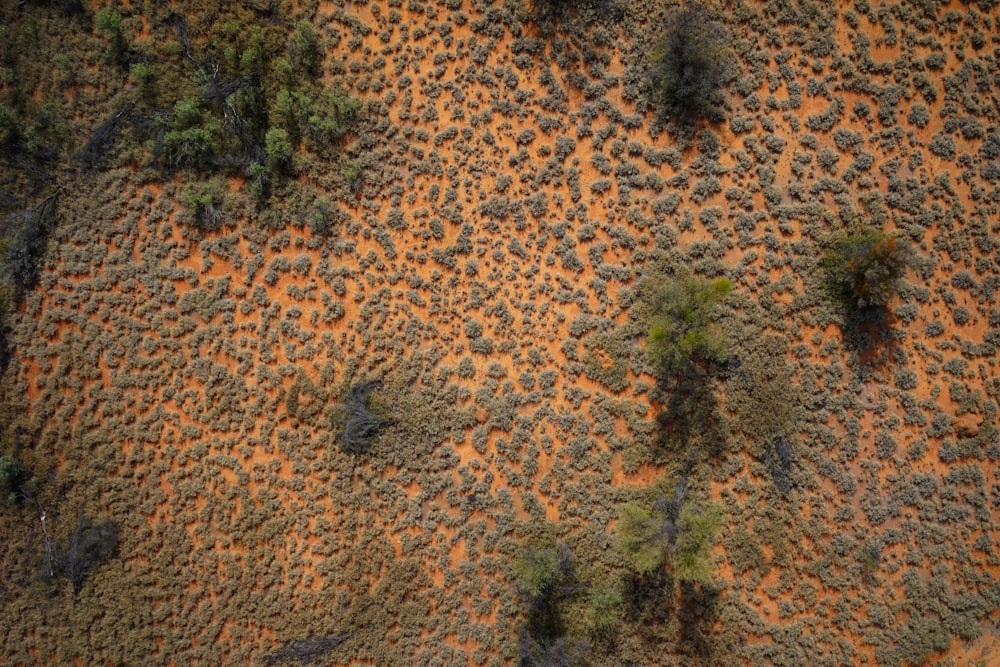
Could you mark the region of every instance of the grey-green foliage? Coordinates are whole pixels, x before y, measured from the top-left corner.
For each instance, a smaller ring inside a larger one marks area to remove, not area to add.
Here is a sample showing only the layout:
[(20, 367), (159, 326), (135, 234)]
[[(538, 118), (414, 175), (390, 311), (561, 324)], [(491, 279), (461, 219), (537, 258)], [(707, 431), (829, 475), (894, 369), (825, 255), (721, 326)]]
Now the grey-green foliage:
[(716, 505), (696, 501), (689, 497), (687, 485), (683, 482), (672, 485), (668, 480), (661, 480), (645, 491), (639, 500), (623, 504), (620, 508), (616, 548), (627, 558), (634, 569), (642, 574), (648, 574), (668, 564), (673, 570), (674, 576), (678, 581), (707, 582), (712, 576), (710, 553), (716, 534), (722, 523), (722, 508)]
[(650, 361), (663, 379), (690, 373), (697, 368), (699, 362), (718, 362), (724, 360), (727, 355), (726, 337), (712, 325), (716, 315), (716, 307), (732, 289), (732, 283), (724, 278), (709, 280), (688, 276), (681, 276), (671, 280), (657, 290), (652, 297), (653, 314), (650, 322), (648, 354)]

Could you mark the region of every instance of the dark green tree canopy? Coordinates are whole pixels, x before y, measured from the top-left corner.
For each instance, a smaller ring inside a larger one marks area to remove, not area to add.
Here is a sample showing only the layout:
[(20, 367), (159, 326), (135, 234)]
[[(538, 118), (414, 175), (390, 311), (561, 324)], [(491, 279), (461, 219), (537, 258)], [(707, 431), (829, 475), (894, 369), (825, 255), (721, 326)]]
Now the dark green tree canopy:
[(734, 52), (729, 46), (728, 32), (723, 24), (713, 19), (707, 6), (698, 1), (670, 10), (666, 18), (663, 32), (653, 49), (649, 74), (655, 103), (665, 114), (690, 119), (704, 118), (714, 122), (725, 118), (725, 102), (724, 93), (726, 86), (734, 80), (738, 71)]
[(900, 280), (914, 261), (913, 251), (905, 241), (875, 229), (864, 229), (854, 233), (840, 233), (833, 237), (821, 261), (829, 294), (851, 311), (885, 307), (898, 290)]

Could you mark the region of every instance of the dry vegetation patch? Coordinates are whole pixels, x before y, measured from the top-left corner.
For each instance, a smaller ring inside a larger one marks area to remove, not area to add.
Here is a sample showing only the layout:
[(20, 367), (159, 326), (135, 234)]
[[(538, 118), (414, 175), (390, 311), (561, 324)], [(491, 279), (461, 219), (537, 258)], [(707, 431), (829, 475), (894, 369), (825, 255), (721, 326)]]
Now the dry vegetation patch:
[[(658, 114), (646, 70), (671, 8), (650, 3), (552, 3), (534, 6), (389, 0), (385, 3), (302, 2), (227, 8), (7, 1), (0, 9), (0, 202), (7, 353), (0, 416), (3, 558), (4, 660), (13, 663), (452, 664), (710, 664), (895, 665), (991, 659), (1000, 605), (997, 346), (998, 202), (997, 7), (988, 3), (723, 3), (738, 74), (712, 106), (725, 120), (673, 124)], [(828, 298), (823, 252), (859, 228), (913, 249), (873, 317), (854, 320)], [(650, 300), (682, 275), (701, 285), (725, 285), (706, 318)], [(646, 350), (676, 315), (696, 337), (665, 376)], [(38, 563), (60, 564), (42, 582)]]

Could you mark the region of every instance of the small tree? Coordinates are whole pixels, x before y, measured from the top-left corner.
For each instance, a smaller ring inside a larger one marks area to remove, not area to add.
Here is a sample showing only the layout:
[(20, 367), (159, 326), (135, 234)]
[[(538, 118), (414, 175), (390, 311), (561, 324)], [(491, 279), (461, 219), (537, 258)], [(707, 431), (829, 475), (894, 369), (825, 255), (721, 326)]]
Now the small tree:
[(554, 544), (533, 546), (524, 548), (518, 553), (514, 563), (514, 573), (520, 585), (529, 598), (536, 601), (559, 591), (571, 582), (573, 558), (570, 549), (562, 541)]
[(672, 488), (665, 482), (661, 481), (648, 490), (643, 499), (620, 506), (616, 547), (629, 561), (639, 574), (648, 575), (670, 563), (676, 580), (705, 583), (711, 579), (712, 571), (710, 560), (711, 547), (722, 520), (721, 508), (713, 504), (695, 503), (688, 498), (686, 484), (680, 483)]
[(548, 540), (523, 546), (515, 558), (513, 570), (520, 589), (527, 599), (527, 616), (525, 626), (519, 630), (519, 664), (541, 667), (577, 663), (575, 656), (582, 652), (584, 647), (567, 639), (562, 612), (563, 603), (582, 588), (576, 582), (572, 550), (560, 541)]
[(183, 98), (175, 104), (172, 116), (163, 122), (166, 126), (163, 134), (161, 152), (170, 167), (177, 168), (206, 168), (216, 152), (216, 143), (223, 126), (207, 111), (202, 108), (200, 101), (194, 98)]
[(292, 39), (289, 45), (291, 60), (298, 70), (303, 71), (314, 77), (319, 74), (323, 58), (323, 51), (320, 39), (313, 25), (308, 21), (303, 20), (298, 22)]
[(828, 293), (853, 315), (885, 307), (898, 290), (899, 282), (905, 272), (913, 263), (913, 252), (905, 241), (875, 229), (864, 229), (853, 234), (841, 233), (832, 237), (820, 265), (824, 272)]
[(265, 665), (278, 665), (289, 662), (297, 662), (301, 664), (307, 664), (320, 661), (329, 653), (352, 637), (353, 633), (346, 632), (322, 637), (310, 637), (306, 638), (286, 641), (274, 652), (265, 656), (262, 661)]
[(274, 173), (284, 174), (290, 171), (292, 163), (293, 147), (289, 139), (288, 132), (282, 128), (276, 127), (268, 130), (265, 137), (265, 149), (269, 169)]
[(122, 25), (122, 16), (110, 8), (101, 8), (94, 15), (96, 28), (107, 41), (107, 49), (103, 55), (109, 62), (125, 66), (128, 54), (128, 45)]
[(215, 183), (199, 183), (186, 185), (182, 195), (183, 204), (188, 208), (190, 217), (189, 221), (194, 226), (203, 230), (216, 230), (220, 227), (223, 220), (222, 202), (223, 198), (221, 189)]
[(0, 146), (14, 143), (20, 134), (17, 121), (17, 117), (12, 109), (0, 102)]
[(620, 630), (622, 613), (624, 602), (620, 587), (599, 584), (592, 587), (588, 593), (587, 600), (587, 618), (590, 628), (591, 636), (600, 641), (607, 643), (613, 643)]
[(695, 369), (699, 360), (709, 362), (723, 361), (728, 355), (726, 340), (722, 333), (712, 326), (717, 306), (733, 288), (729, 280), (721, 278), (712, 281), (686, 276), (674, 279), (660, 289), (654, 297), (654, 314), (652, 318), (649, 336), (648, 355), (651, 362), (663, 378), (687, 374)]
[(705, 118), (711, 121), (723, 120), (725, 107), (724, 89), (737, 75), (735, 55), (729, 45), (729, 38), (725, 26), (713, 19), (708, 8), (699, 2), (693, 2), (685, 6), (673, 9), (667, 15), (662, 35), (654, 46), (649, 76), (656, 103), (664, 113), (688, 119)]

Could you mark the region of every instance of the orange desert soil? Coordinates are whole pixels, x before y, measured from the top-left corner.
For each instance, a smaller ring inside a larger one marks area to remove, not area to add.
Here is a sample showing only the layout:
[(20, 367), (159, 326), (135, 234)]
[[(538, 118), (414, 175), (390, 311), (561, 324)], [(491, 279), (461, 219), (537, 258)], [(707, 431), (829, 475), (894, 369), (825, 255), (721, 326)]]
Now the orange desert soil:
[[(248, 281), (246, 259), (254, 256), (253, 242), (243, 235), (225, 256), (211, 244), (246, 223), (235, 219), (218, 233), (196, 234), (176, 219), (179, 207), (160, 183), (150, 182), (125, 193), (120, 229), (106, 249), (140, 266), (154, 246), (165, 246), (178, 302), (198, 288), (207, 291), (226, 283), (234, 306), (205, 319), (196, 313), (141, 312), (146, 288), (131, 278), (95, 264), (47, 281), (30, 313), (40, 334), (39, 355), (25, 355), (20, 371), (29, 404), (53, 403), (66, 409), (49, 414), (50, 424), (69, 417), (69, 429), (94, 415), (84, 412), (119, 385), (128, 393), (136, 437), (122, 441), (121, 478), (157, 501), (143, 509), (151, 535), (182, 527), (197, 552), (185, 566), (192, 579), (181, 599), (162, 600), (170, 615), (207, 609), (220, 647), (278, 637), (277, 629), (248, 622), (222, 595), (230, 566), (235, 572), (270, 542), (248, 543), (225, 528), (265, 506), (265, 498), (273, 495), (296, 529), (273, 552), (273, 571), (292, 576), (293, 606), (320, 608), (326, 575), (320, 565), (352, 543), (350, 534), (328, 539), (329, 526), (343, 525), (344, 509), (333, 504), (320, 482), (303, 478), (302, 459), (257, 422), (232, 423), (227, 430), (210, 410), (214, 383), (239, 378), (249, 394), (275, 401), (292, 387), (300, 372), (321, 387), (325, 377), (344, 378), (348, 359), (360, 359), (363, 372), (381, 368), (381, 353), (365, 348), (369, 335), (403, 336), (407, 323), (420, 320), (437, 329), (421, 343), (421, 351), (439, 354), (438, 366), (458, 367), (469, 351), (461, 348), (463, 315), (474, 289), (459, 269), (440, 278), (441, 265), (389, 259), (374, 235), (355, 234), (353, 251), (331, 259), (346, 275), (341, 314), (325, 322), (326, 309), (318, 294), (329, 295), (332, 285), (314, 271), (319, 258), (307, 229), (289, 228), (284, 244), (264, 243), (256, 277)], [(480, 255), (476, 279), (509, 303), (546, 299), (544, 289), (562, 279), (586, 292), (585, 299), (562, 303), (506, 329), (510, 347), (490, 355), (473, 355), (475, 375), (451, 379), (470, 393), (454, 407), (475, 412), (475, 426), (487, 425), (491, 416), (471, 398), (487, 377), (518, 378), (529, 350), (539, 352), (553, 370), (569, 363), (561, 345), (578, 315), (597, 315), (624, 325), (629, 316), (618, 300), (623, 283), (608, 281), (605, 295), (588, 286), (597, 276), (590, 264), (577, 273), (545, 262), (545, 253), (532, 248), (523, 264), (540, 263), (541, 274), (526, 279), (516, 272), (511, 256)], [(397, 559), (405, 560), (409, 541), (424, 540), (447, 556), (419, 564), (412, 574), (437, 608), (454, 588), (464, 563), (478, 567), (501, 552), (470, 545), (458, 525), (443, 523), (455, 511), (441, 491), (424, 490), (419, 479), (402, 480), (398, 467), (388, 465), (373, 475), (394, 489), (408, 509), (393, 517), (376, 510), (354, 517), (357, 532), (383, 533)], [(167, 351), (152, 335), (108, 343), (138, 347), (130, 369), (104, 350), (77, 387), (52, 390), (51, 376), (72, 373), (70, 349), (87, 340), (85, 326), (110, 327), (107, 313), (79, 313), (69, 299), (97, 281), (106, 285), (105, 303), (134, 298), (137, 307), (121, 316), (140, 319), (148, 329), (181, 326), (185, 318), (216, 329), (197, 344)], [(451, 123), (465, 127), (449, 94), (430, 99), (415, 85), (408, 110), (399, 104), (389, 109), (391, 122), (428, 130), (409, 138), (411, 149), (435, 152), (434, 136)], [(457, 456), (452, 477), (458, 487), (461, 468), (495, 488), (523, 468), (501, 452), (497, 441), (510, 435), (493, 427), (481, 452), (474, 447), (470, 427), (463, 438), (448, 442)], [(390, 232), (399, 252), (424, 248), (431, 192), (449, 188), (448, 178), (416, 173), (400, 208), (408, 227)], [(806, 288), (788, 267), (765, 267), (761, 252), (736, 288), (773, 301), (779, 311), (790, 309)], [(565, 520), (568, 501), (542, 480), (562, 464), (559, 435), (540, 422), (530, 436), (555, 438), (553, 451), (540, 450), (529, 488), (540, 499), (546, 520)], [(171, 396), (149, 394), (145, 389), (121, 384), (144, 359), (161, 366), (174, 353), (210, 368), (207, 380), (177, 369), (161, 386), (173, 387)], [(558, 414), (578, 411), (567, 388), (642, 404), (648, 420), (662, 407), (628, 390), (618, 395), (582, 373), (574, 378), (560, 377), (545, 405)], [(617, 188), (595, 197), (589, 186), (605, 177), (591, 164), (589, 141), (580, 140), (565, 162), (578, 162), (588, 218), (599, 221), (613, 212), (622, 221)], [(765, 572), (753, 590), (742, 593), (768, 623), (779, 623), (779, 605), (794, 602), (765, 546)], [(488, 124), (496, 141), (476, 143), (477, 150), (506, 159), (522, 149), (515, 137), (536, 124), (530, 114), (513, 120), (498, 114)], [(609, 474), (592, 482), (624, 488), (647, 486), (664, 471), (647, 463), (627, 473), (620, 453), (608, 451)], [(828, 361), (827, 343), (839, 341), (840, 329), (827, 324), (801, 327), (794, 336), (810, 348), (804, 361), (818, 365)], [(979, 660), (998, 665), (997, 638), (987, 634), (965, 648), (956, 641), (947, 656), (956, 666)], [(470, 623), (496, 624), (498, 606), (476, 607), (474, 596), (491, 597), (488, 587), (462, 594), (450, 618), (468, 617)], [(604, 261), (613, 265), (631, 262), (636, 250), (622, 248), (602, 225), (592, 239), (578, 243), (578, 255), (604, 242)], [(960, 406), (940, 391), (939, 380), (917, 364), (916, 400), (934, 399), (949, 414), (959, 415)], [(260, 278), (276, 257), (311, 256), (313, 270), (304, 274), (293, 267), (270, 285)], [(904, 416), (905, 409), (884, 387), (871, 382), (862, 387), (861, 401), (889, 405), (879, 417)], [(622, 133), (624, 141), (638, 140), (646, 147), (670, 148), (674, 141), (665, 133), (653, 137), (647, 123)], [(411, 54), (410, 69), (415, 77), (433, 71), (436, 37), (424, 37), (424, 55)], [(260, 336), (266, 327), (262, 313), (270, 308), (281, 315), (281, 342), (264, 349)], [(496, 172), (457, 194), (475, 210), (483, 193), (496, 191)], [(861, 417), (860, 462), (875, 457), (873, 414)], [(385, 9), (374, 3), (351, 5), (350, 12), (366, 25), (383, 25)], [(982, 341), (989, 324), (979, 316), (949, 331), (971, 341)], [(448, 632), (443, 641), (462, 650), (471, 666), (479, 639)], [(476, 80), (462, 83), (463, 97), (488, 107), (492, 92)], [(441, 306), (408, 298), (406, 282), (435, 287)], [(776, 163), (775, 186), (784, 191), (793, 180), (790, 149)], [(479, 67), (501, 71), (510, 65), (510, 51), (496, 47)], [(677, 236), (682, 247), (716, 238), (701, 224)], [(272, 433), (310, 428), (285, 413), (281, 402)], [(823, 97), (805, 97), (795, 115), (802, 119), (829, 106)], [(465, 155), (440, 149), (441, 169), (468, 169)], [(919, 304), (913, 330), (937, 319), (938, 303)], [(717, 546), (716, 580), (730, 583), (738, 578)], [(914, 468), (943, 476), (948, 467), (931, 455), (914, 462)], [(875, 649), (849, 630), (843, 636), (872, 664)], [(900, 48), (877, 43), (870, 54), (875, 62), (898, 58)], [(164, 424), (154, 448), (140, 432), (153, 416)], [(742, 140), (726, 123), (715, 129), (724, 147), (737, 147)], [(402, 20), (393, 30), (424, 25), (428, 18), (401, 8)], [(493, 239), (504, 246), (522, 234), (507, 220)], [(464, 521), (495, 526), (494, 513), (476, 509)], [(475, 37), (468, 22), (452, 27), (451, 39), (465, 42)], [(744, 258), (746, 250), (733, 244), (719, 261), (730, 266)], [(360, 47), (379, 54), (385, 43), (374, 29)], [(652, 250), (655, 241), (646, 230), (631, 228), (640, 249)], [(840, 50), (851, 51), (850, 31), (841, 18), (837, 33)], [(461, 226), (446, 222), (441, 247), (455, 243)], [(352, 221), (371, 214), (362, 205), (341, 202)], [(618, 50), (612, 50), (608, 74), (619, 78), (624, 70)], [(134, 556), (123, 567), (136, 573), (151, 568), (145, 557)], [(569, 184), (550, 185), (546, 195), (571, 200)], [(515, 518), (529, 522), (533, 515), (514, 493)], [(612, 107), (629, 108), (617, 86), (606, 92)], [(933, 175), (949, 166), (927, 155), (922, 168)], [(833, 480), (822, 480), (819, 493), (830, 500), (839, 494)], [(862, 487), (853, 500), (856, 521), (865, 522)], [(728, 208), (723, 189), (699, 205)], [(898, 443), (902, 451), (920, 434), (916, 429), (902, 430)], [(940, 129), (940, 100), (931, 106), (930, 133)], [(148, 212), (166, 201), (171, 213), (151, 223)], [(551, 206), (544, 220), (554, 226), (563, 220), (561, 206)], [(317, 21), (341, 11), (331, 3), (320, 2)], [(407, 512), (418, 512), (425, 520), (407, 527), (399, 523)], [(867, 132), (865, 122), (843, 120), (841, 127)], [(481, 215), (471, 212), (474, 235), (483, 235)], [(617, 417), (613, 433), (629, 437), (624, 418)], [(885, 559), (902, 559), (904, 544), (885, 552)], [(969, 190), (961, 183), (954, 186), (961, 202), (969, 202)], [(725, 149), (719, 163), (732, 168), (737, 158)], [(441, 286), (451, 274), (462, 278), (453, 291)], [(629, 373), (629, 387), (654, 379)], [(615, 361), (598, 349), (598, 363), (607, 368)], [(582, 92), (573, 91), (569, 107), (586, 102)], [(844, 94), (848, 110), (864, 96)], [(370, 573), (369, 590), (378, 591), (380, 577)], [(893, 517), (882, 528), (900, 527), (904, 517)], [(819, 602), (827, 599), (823, 584), (815, 579)], [(777, 117), (778, 133), (796, 134)], [(719, 501), (728, 481), (712, 485)], [(755, 192), (754, 206), (763, 211), (763, 193)], [(386, 303), (385, 313), (372, 315), (374, 303)], [(936, 274), (931, 285), (945, 284), (949, 276)], [(799, 521), (808, 521), (812, 508), (806, 503)], [(795, 232), (781, 236), (785, 243), (802, 238)], [(956, 260), (953, 271), (976, 269)], [(517, 85), (533, 89), (537, 83), (522, 78)], [(665, 179), (675, 172), (665, 164), (659, 169)], [(767, 273), (770, 287), (751, 278)], [(762, 99), (769, 94), (766, 79), (758, 90)], [(237, 194), (243, 181), (234, 178), (230, 188)], [(834, 428), (843, 436), (844, 425), (831, 417)], [(994, 578), (1000, 576), (1000, 566), (987, 565)], [(394, 77), (391, 61), (384, 66), (390, 82)], [(558, 80), (569, 73), (552, 64)], [(202, 633), (193, 642), (213, 641)], [(749, 465), (736, 475), (753, 475)], [(531, 416), (529, 405), (516, 414)]]

